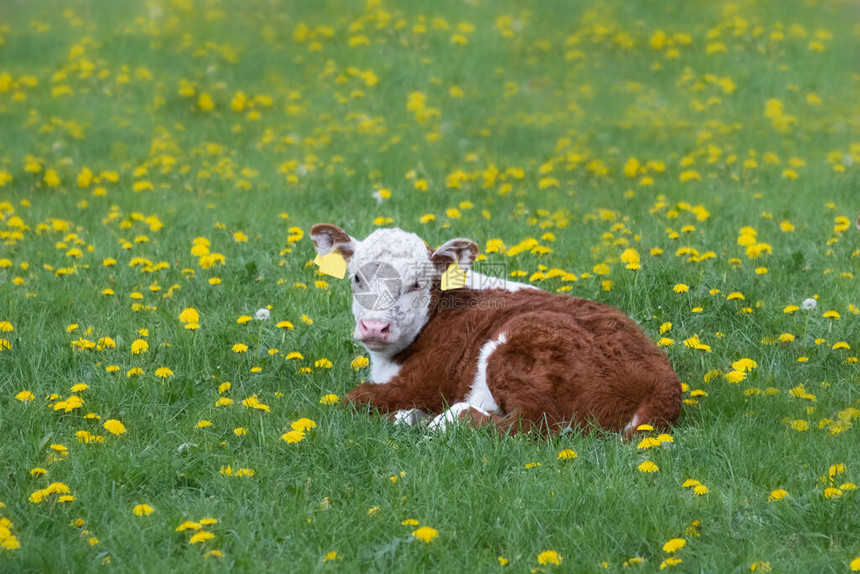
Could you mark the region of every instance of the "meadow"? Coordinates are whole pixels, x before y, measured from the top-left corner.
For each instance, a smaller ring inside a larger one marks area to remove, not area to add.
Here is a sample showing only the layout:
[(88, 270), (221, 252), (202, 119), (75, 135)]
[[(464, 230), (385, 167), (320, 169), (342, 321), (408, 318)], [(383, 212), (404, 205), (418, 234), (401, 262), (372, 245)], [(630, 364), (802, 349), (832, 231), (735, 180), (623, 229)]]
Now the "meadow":
[[(860, 9), (851, 1), (458, 1), (76, 0), (6, 1), (0, 9), (0, 570), (4, 572), (556, 572), (847, 572), (860, 569), (860, 287), (860, 98)], [(359, 238), (388, 225), (416, 232), (432, 245), (467, 236), (482, 246), (482, 264), (513, 280), (614, 305), (634, 317), (666, 352), (685, 384), (682, 417), (670, 433), (646, 432), (630, 443), (606, 432), (500, 436), (491, 429), (456, 428), (436, 435), (342, 405), (342, 397), (368, 375), (366, 352), (352, 341), (349, 283), (317, 272), (308, 230), (316, 222), (333, 222)]]

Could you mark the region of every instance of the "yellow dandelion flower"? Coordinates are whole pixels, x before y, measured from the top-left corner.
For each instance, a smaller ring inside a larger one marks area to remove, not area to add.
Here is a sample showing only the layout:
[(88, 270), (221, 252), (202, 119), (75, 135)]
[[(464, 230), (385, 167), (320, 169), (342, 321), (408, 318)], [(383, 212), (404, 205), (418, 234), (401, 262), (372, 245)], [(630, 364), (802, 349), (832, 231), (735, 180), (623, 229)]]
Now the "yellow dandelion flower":
[(658, 446), (662, 443), (655, 438), (650, 437), (646, 437), (637, 445), (637, 449), (641, 450), (648, 449)]
[(694, 335), (684, 340), (684, 344), (686, 347), (707, 352), (711, 352), (711, 347), (703, 343), (699, 340), (698, 335)]
[(201, 530), (197, 532), (189, 539), (189, 543), (192, 544), (202, 543), (215, 538), (214, 534), (210, 532)]
[(201, 111), (207, 112), (212, 110), (215, 106), (214, 100), (212, 99), (211, 95), (206, 92), (202, 92), (198, 97), (197, 103), (198, 107)]
[(800, 419), (790, 421), (790, 426), (793, 430), (801, 432), (809, 429), (809, 425), (807, 421)]
[(752, 359), (746, 358), (742, 358), (732, 363), (732, 369), (739, 371), (750, 371), (758, 367), (758, 363)]
[(789, 493), (784, 489), (776, 489), (772, 491), (767, 499), (772, 502), (781, 500), (787, 497)]
[(155, 510), (153, 507), (147, 504), (139, 504), (134, 506), (132, 510), (135, 515), (140, 516), (144, 516), (152, 514)]
[(789, 392), (789, 394), (794, 397), (809, 400), (813, 402), (817, 402), (817, 397), (813, 394), (807, 392), (802, 384), (792, 388)]
[(249, 347), (245, 344), (241, 343), (237, 343), (232, 346), (232, 351), (235, 353), (243, 353), (247, 351)]
[(97, 341), (96, 345), (96, 349), (100, 351), (107, 349), (112, 349), (116, 348), (116, 344), (115, 340), (110, 337), (102, 337)]
[(132, 343), (131, 350), (132, 354), (140, 354), (145, 353), (149, 350), (149, 345), (147, 341), (143, 339), (137, 339)]
[(568, 448), (559, 452), (557, 456), (558, 460), (569, 460), (577, 458), (578, 454), (573, 450)]
[(339, 403), (340, 399), (338, 395), (334, 394), (327, 394), (322, 396), (319, 402), (324, 405), (331, 405)]
[(686, 540), (682, 538), (673, 538), (665, 543), (662, 548), (664, 552), (669, 553), (673, 553), (682, 548), (686, 545)]
[(301, 418), (291, 423), (290, 426), (293, 430), (300, 431), (306, 431), (317, 427), (316, 422), (308, 418)]
[(110, 432), (115, 435), (120, 435), (126, 433), (126, 428), (124, 424), (119, 421), (115, 419), (109, 419), (103, 423), (103, 427)]
[(358, 356), (350, 363), (351, 367), (356, 371), (369, 365), (369, 359), (364, 356)]
[(38, 504), (42, 502), (46, 496), (50, 493), (43, 489), (34, 491), (28, 498), (31, 503)]
[(166, 367), (161, 367), (155, 370), (155, 375), (158, 377), (164, 379), (174, 375), (174, 372), (170, 369)]
[(200, 318), (199, 313), (196, 309), (192, 308), (185, 308), (179, 315), (179, 320), (186, 324), (199, 324), (199, 320)]
[(305, 439), (305, 433), (299, 430), (292, 430), (287, 432), (281, 436), (282, 440), (290, 444), (297, 443)]
[(259, 401), (256, 395), (251, 395), (253, 396), (247, 398), (242, 401), (243, 406), (266, 412), (270, 412), (270, 407), (264, 404)]
[(542, 565), (561, 565), (563, 558), (557, 551), (548, 549), (538, 554), (537, 559), (538, 563)]
[(644, 473), (653, 473), (659, 471), (659, 467), (655, 463), (651, 461), (644, 461), (638, 465), (637, 470)]
[(419, 528), (412, 532), (412, 536), (417, 539), (425, 543), (429, 543), (438, 537), (438, 531), (428, 526), (424, 526)]

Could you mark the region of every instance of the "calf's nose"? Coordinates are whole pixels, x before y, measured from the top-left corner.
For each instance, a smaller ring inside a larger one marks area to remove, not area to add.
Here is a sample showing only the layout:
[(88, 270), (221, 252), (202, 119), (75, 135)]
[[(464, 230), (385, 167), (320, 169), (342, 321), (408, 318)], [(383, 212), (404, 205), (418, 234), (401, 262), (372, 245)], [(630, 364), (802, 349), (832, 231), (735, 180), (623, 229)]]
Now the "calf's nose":
[(360, 339), (374, 339), (383, 341), (387, 340), (390, 334), (391, 328), (390, 322), (371, 320), (361, 320), (358, 324), (358, 334)]

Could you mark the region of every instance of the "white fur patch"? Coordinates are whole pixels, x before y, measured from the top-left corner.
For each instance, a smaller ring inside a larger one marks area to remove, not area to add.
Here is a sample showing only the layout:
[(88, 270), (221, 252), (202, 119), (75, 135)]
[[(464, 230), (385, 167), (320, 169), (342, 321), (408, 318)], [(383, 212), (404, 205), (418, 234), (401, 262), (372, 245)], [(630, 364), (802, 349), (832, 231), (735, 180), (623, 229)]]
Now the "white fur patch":
[(401, 368), (401, 365), (392, 361), (388, 355), (370, 351), (370, 363), (371, 369), (370, 382), (374, 384), (383, 384), (387, 383), (394, 377), (398, 375)]
[(409, 409), (396, 411), (393, 417), (393, 423), (397, 426), (413, 426), (429, 418), (429, 415), (418, 409), (413, 408)]
[(499, 345), (507, 342), (505, 333), (500, 333), (496, 339), (486, 342), (481, 348), (479, 354), (476, 374), (470, 391), (466, 397), (465, 402), (477, 409), (490, 412), (496, 412), (499, 408), (488, 387), (487, 378), (487, 367), (489, 358)]
[[(357, 324), (362, 320), (384, 321), (390, 323), (389, 346), (384, 352), (392, 355), (408, 347), (423, 329), (429, 318), (428, 310), (433, 269), (426, 244), (417, 235), (398, 229), (378, 229), (362, 241), (357, 243), (353, 257), (348, 261), (348, 270), (351, 278), (359, 273), (359, 278), (367, 282), (359, 287), (361, 296), (354, 294), (352, 309)], [(373, 382), (385, 382), (375, 378)]]
[(460, 402), (453, 405), (447, 410), (433, 419), (428, 427), (431, 431), (438, 432), (444, 432), (450, 424), (455, 423), (459, 418), (462, 413), (474, 408), (486, 416), (489, 416), (489, 413), (466, 402)]
[(639, 423), (638, 415), (634, 414), (634, 416), (630, 422), (622, 429), (622, 435), (638, 427)]
[(489, 389), (487, 382), (487, 366), (489, 358), (498, 346), (507, 342), (505, 333), (500, 333), (496, 339), (486, 342), (480, 349), (476, 374), (470, 391), (463, 402), (456, 403), (447, 410), (433, 419), (429, 426), (431, 431), (445, 431), (449, 425), (458, 421), (461, 414), (471, 409), (475, 410), (486, 416), (496, 412), (499, 408)]

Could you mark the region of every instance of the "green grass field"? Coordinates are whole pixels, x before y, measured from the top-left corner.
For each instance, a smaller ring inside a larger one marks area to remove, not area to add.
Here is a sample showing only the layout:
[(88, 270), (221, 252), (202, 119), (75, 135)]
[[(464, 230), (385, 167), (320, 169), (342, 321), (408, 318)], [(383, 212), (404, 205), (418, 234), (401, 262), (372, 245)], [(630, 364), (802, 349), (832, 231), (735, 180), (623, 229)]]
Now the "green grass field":
[[(0, 572), (218, 572), (601, 572), (846, 572), (860, 569), (860, 287), (860, 201), (860, 11), (854, 2), (467, 1), (349, 2), (32, 0), (2, 2), (0, 20)], [(460, 427), (432, 437), (422, 428), (400, 428), (336, 402), (369, 374), (362, 349), (352, 343), (349, 284), (316, 272), (308, 229), (318, 221), (336, 223), (361, 239), (378, 226), (402, 226), (436, 245), (459, 235), (479, 242), (489, 263), (509, 278), (613, 305), (630, 314), (665, 349), (685, 384), (685, 408), (670, 438), (622, 443), (617, 435), (572, 433), (547, 439)], [(253, 319), (266, 306), (272, 318)]]

